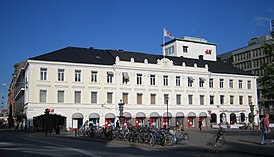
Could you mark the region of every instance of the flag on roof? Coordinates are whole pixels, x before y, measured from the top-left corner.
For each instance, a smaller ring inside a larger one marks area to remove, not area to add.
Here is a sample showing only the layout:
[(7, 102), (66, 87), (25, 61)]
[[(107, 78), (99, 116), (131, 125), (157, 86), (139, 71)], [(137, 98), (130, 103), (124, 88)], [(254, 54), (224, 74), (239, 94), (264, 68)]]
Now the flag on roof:
[(174, 36), (164, 28), (164, 36), (174, 39)]

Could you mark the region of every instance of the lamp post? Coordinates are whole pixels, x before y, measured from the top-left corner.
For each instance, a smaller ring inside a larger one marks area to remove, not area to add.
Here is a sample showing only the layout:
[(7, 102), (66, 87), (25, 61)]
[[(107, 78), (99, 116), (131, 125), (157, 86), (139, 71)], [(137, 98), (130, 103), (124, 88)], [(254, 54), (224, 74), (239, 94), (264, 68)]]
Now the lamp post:
[(252, 125), (254, 122), (254, 115), (255, 117), (254, 112), (254, 106), (251, 101), (250, 104), (249, 103), (251, 113), (250, 114), (250, 121)]
[(8, 127), (10, 128), (14, 126), (14, 120), (12, 114), (13, 110), (12, 109), (12, 105), (10, 101), (10, 96), (9, 98), (11, 90), (10, 89), (6, 84), (2, 84), (2, 88), (3, 87), (8, 89), (8, 99), (7, 97), (8, 101), (7, 105), (8, 109), (7, 107), (8, 111)]
[(167, 95), (166, 99), (167, 109), (167, 129), (169, 126), (169, 120), (168, 109), (168, 105), (169, 97)]
[(121, 127), (123, 127), (123, 119), (124, 115), (123, 117), (124, 104), (121, 99), (119, 104), (118, 102), (119, 110), (119, 119)]

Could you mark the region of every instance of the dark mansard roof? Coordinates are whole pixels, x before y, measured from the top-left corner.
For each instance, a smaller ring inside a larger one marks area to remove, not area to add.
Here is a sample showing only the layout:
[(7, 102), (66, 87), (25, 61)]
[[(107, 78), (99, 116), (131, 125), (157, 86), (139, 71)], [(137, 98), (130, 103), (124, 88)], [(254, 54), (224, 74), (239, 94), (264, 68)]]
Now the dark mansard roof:
[[(30, 60), (53, 61), (60, 62), (79, 63), (88, 64), (111, 65), (115, 64), (116, 55), (122, 61), (130, 61), (133, 57), (135, 62), (143, 63), (146, 58), (148, 63), (152, 63), (157, 64), (157, 60), (160, 60), (165, 56), (161, 55), (149, 54), (137, 52), (131, 52), (120, 50), (105, 50), (90, 48), (67, 47), (62, 49), (58, 50), (45, 54), (30, 58)], [(181, 66), (184, 62), (186, 66), (191, 66), (193, 67), (196, 62), (197, 67), (203, 67), (207, 64), (209, 68), (209, 71), (213, 73), (232, 74), (248, 75), (252, 76), (254, 75), (247, 72), (237, 68), (230, 64), (224, 63), (221, 61), (211, 61), (200, 59), (193, 59), (181, 57), (166, 56), (166, 58), (172, 60), (174, 65)]]

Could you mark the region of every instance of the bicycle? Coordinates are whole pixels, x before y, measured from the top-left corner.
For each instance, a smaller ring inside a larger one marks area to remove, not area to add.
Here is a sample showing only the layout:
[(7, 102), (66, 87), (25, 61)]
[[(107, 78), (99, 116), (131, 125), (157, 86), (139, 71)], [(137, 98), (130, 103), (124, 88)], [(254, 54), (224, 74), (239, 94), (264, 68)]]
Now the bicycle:
[(212, 146), (214, 146), (216, 148), (221, 148), (225, 143), (225, 139), (223, 135), (224, 135), (225, 131), (222, 130), (222, 128), (221, 126), (218, 130), (217, 134), (213, 136), (211, 142)]
[[(171, 139), (171, 143), (167, 143), (168, 146), (173, 146), (175, 144), (181, 144), (183, 145), (187, 144), (188, 140), (189, 142), (189, 136), (187, 132), (183, 130), (179, 130), (174, 129), (170, 130), (168, 135), (166, 136)], [(170, 136), (172, 137), (169, 137)]]

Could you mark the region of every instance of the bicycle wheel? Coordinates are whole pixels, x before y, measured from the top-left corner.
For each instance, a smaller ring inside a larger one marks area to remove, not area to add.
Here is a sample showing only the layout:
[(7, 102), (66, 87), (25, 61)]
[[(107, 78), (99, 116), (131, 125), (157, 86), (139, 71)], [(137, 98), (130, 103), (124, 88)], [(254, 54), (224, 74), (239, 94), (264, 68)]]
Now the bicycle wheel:
[(185, 143), (186, 145), (189, 140), (189, 135), (186, 133), (184, 133), (180, 135), (178, 139), (177, 143), (185, 145)]
[(149, 143), (147, 143), (151, 146), (154, 146), (156, 143), (156, 136), (154, 135), (149, 139)]
[(174, 137), (171, 135), (166, 135), (165, 140), (165, 145), (169, 146), (173, 146), (174, 144)]
[(214, 146), (216, 148), (220, 148), (224, 145), (225, 141), (225, 138), (222, 136), (214, 135), (211, 141), (213, 147)]

